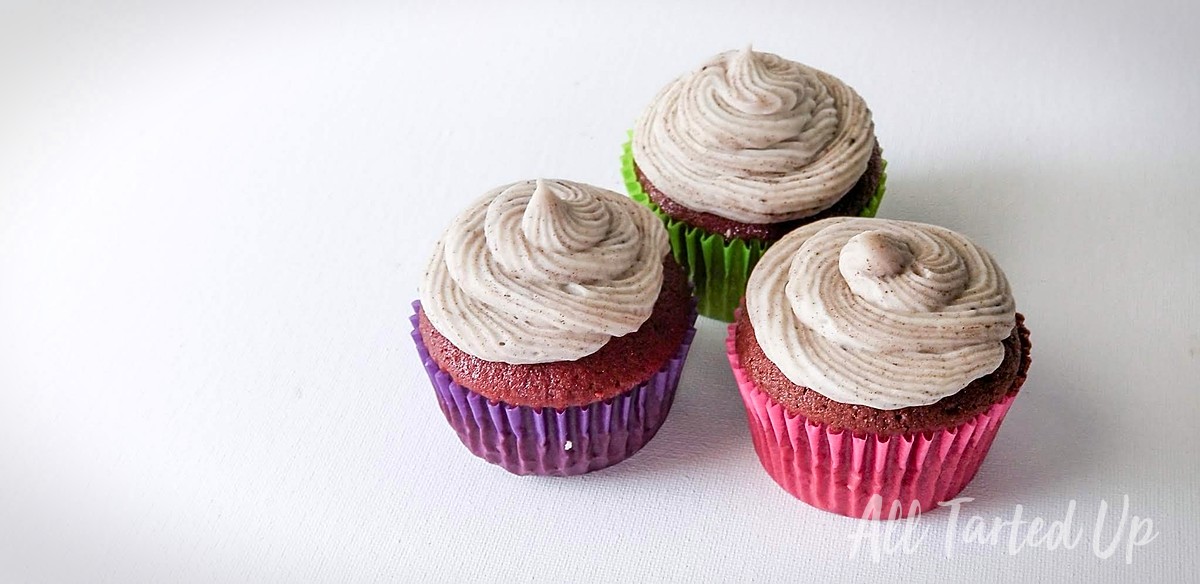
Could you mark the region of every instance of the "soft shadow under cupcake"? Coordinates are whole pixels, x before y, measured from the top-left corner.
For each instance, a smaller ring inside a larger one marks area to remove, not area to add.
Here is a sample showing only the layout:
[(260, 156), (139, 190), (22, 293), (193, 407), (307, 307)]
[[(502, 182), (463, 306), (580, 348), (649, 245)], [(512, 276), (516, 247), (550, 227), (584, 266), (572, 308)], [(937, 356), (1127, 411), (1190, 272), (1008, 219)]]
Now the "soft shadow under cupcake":
[[(978, 508), (992, 507), (1010, 512), (1013, 504), (1029, 504), (1041, 501), (1066, 502), (1080, 497), (1104, 470), (1103, 459), (1114, 447), (1108, 434), (1093, 430), (1105, 426), (1103, 405), (1089, 399), (1079, 399), (1080, 395), (1090, 393), (1084, 387), (1066, 380), (1064, 376), (1038, 369), (1053, 367), (1053, 363), (1039, 362), (1035, 359), (1031, 375), (993, 444), (990, 456), (977, 475), (960, 496), (976, 498), (972, 505)], [(1034, 346), (1036, 352), (1037, 342), (1035, 331)]]

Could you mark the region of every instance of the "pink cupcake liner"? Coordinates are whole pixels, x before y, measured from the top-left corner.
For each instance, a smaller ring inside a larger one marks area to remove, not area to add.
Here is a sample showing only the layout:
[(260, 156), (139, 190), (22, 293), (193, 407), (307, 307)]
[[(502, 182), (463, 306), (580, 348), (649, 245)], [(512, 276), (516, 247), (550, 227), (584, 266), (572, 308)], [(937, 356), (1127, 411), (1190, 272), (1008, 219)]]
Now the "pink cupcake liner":
[(610, 399), (582, 406), (574, 406), (563, 409), (518, 406), (491, 400), (455, 382), (431, 357), (418, 328), (419, 301), (413, 303), (412, 337), (434, 389), (443, 414), (462, 442), (473, 454), (518, 475), (568, 476), (582, 474), (607, 467), (629, 458), (651, 440), (668, 416), (683, 367), (695, 333), (694, 323), (696, 316), (694, 308), (682, 342), (673, 356), (649, 379)]
[(742, 367), (735, 346), (735, 325), (730, 325), (725, 348), (745, 407), (755, 450), (765, 470), (785, 490), (809, 505), (845, 516), (880, 519), (898, 518), (936, 508), (938, 503), (953, 499), (972, 480), (982, 463), (1016, 394), (1011, 392), (1005, 399), (963, 424), (945, 430), (893, 436), (861, 435), (809, 421), (805, 416), (792, 413), (756, 387), (749, 375)]

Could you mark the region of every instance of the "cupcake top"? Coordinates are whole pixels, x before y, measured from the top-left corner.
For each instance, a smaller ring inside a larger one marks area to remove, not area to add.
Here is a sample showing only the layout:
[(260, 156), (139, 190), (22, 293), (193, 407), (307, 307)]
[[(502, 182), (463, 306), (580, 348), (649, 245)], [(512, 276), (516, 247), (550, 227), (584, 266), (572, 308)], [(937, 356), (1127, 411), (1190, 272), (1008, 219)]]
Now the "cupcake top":
[(596, 352), (612, 338), (636, 331), (650, 317), (663, 281), (663, 258), (670, 251), (667, 235), (659, 219), (646, 208), (614, 192), (575, 182), (539, 179), (510, 184), (488, 192), (459, 214), (436, 245), (420, 289), (421, 306), (432, 325), (459, 349), (482, 360), (526, 364), (576, 360)]
[(1003, 343), (1016, 325), (1015, 304), (1004, 274), (989, 253), (954, 231), (931, 225), (901, 221), (859, 218), (829, 218), (798, 228), (773, 245), (758, 263), (749, 280), (746, 301), (748, 315), (764, 354), (795, 384), (807, 387), (837, 402), (889, 410), (932, 404), (965, 388), (971, 381), (995, 371), (1006, 357)]
[(793, 220), (811, 216), (833, 205), (852, 188), (866, 170), (875, 145), (871, 114), (862, 98), (839, 79), (808, 66), (747, 48), (723, 53), (663, 88), (635, 124), (632, 146), (635, 161), (647, 179), (670, 198), (689, 208), (745, 223), (762, 224)]

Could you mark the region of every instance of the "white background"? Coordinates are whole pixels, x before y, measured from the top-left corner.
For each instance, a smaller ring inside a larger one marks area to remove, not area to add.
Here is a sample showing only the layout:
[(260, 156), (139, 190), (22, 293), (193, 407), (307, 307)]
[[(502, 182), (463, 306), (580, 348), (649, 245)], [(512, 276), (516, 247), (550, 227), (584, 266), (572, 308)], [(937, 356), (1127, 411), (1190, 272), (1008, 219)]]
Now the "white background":
[[(0, 580), (17, 582), (680, 581), (1198, 581), (1200, 346), (1197, 162), (1200, 158), (1200, 11), (1196, 3), (988, 2), (969, 7), (906, 2), (673, 5), (610, 1), (587, 6), (396, 3), (363, 6), (112, 3), (81, 8), (53, 2), (5, 3), (0, 13)], [(723, 326), (703, 320), (673, 412), (658, 437), (642, 453), (613, 469), (574, 479), (516, 478), (469, 455), (442, 418), (409, 339), (409, 304), (433, 241), (461, 206), (492, 186), (537, 175), (569, 178), (620, 190), (618, 155), (628, 127), (660, 86), (714, 54), (748, 43), (833, 72), (855, 87), (873, 109), (890, 176), (880, 216), (935, 222), (963, 232), (989, 248), (1005, 268), (1034, 336), (1033, 372), (968, 495), (964, 513), (1009, 519), (1019, 503), (1025, 518), (1062, 519), (1072, 499), (1084, 539), (1076, 549), (1051, 551), (960, 543), (948, 558), (942, 543), (951, 522), (944, 510), (922, 517), (929, 536), (912, 555), (852, 555), (859, 522), (811, 509), (777, 488), (759, 468), (722, 350)], [(1133, 514), (1151, 518), (1158, 536), (1124, 564), (1123, 549), (1104, 561), (1089, 546), (1101, 499), (1119, 506), (1126, 494)]]

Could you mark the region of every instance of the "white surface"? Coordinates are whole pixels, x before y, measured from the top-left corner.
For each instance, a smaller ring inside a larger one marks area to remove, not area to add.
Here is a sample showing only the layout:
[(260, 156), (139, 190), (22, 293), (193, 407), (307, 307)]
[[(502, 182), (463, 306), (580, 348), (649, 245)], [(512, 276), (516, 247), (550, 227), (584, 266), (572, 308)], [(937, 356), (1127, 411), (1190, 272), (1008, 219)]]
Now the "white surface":
[[(291, 6), (160, 6), (124, 3), (81, 10), (42, 2), (0, 7), (0, 580), (23, 582), (318, 582), (428, 580), (895, 581), (1198, 581), (1198, 572), (1200, 262), (1195, 238), (1200, 82), (1197, 4), (1183, 1), (1152, 6), (991, 2), (973, 8), (890, 2), (858, 7), (712, 4), (704, 8), (611, 2), (585, 7)], [(969, 494), (964, 513), (1061, 519), (1070, 500), (1078, 500), (1077, 523), (1090, 528), (1100, 502), (1130, 497), (1132, 513), (1152, 518), (1159, 537), (1136, 551), (1132, 563), (1099, 559), (1087, 548), (1020, 551), (962, 543), (948, 559), (939, 543), (949, 525), (945, 511), (926, 515), (930, 539), (911, 555), (851, 556), (857, 522), (810, 509), (775, 486), (759, 468), (723, 356), (721, 325), (703, 322), (671, 418), (645, 451), (613, 469), (570, 480), (513, 477), (468, 455), (442, 419), (408, 337), (409, 302), (432, 242), (460, 206), (493, 185), (543, 174), (620, 189), (617, 156), (627, 128), (661, 84), (712, 54), (748, 42), (837, 73), (868, 99), (890, 166), (883, 216), (935, 222), (962, 231), (989, 248), (1006, 269), (1034, 335), (1034, 371)]]

